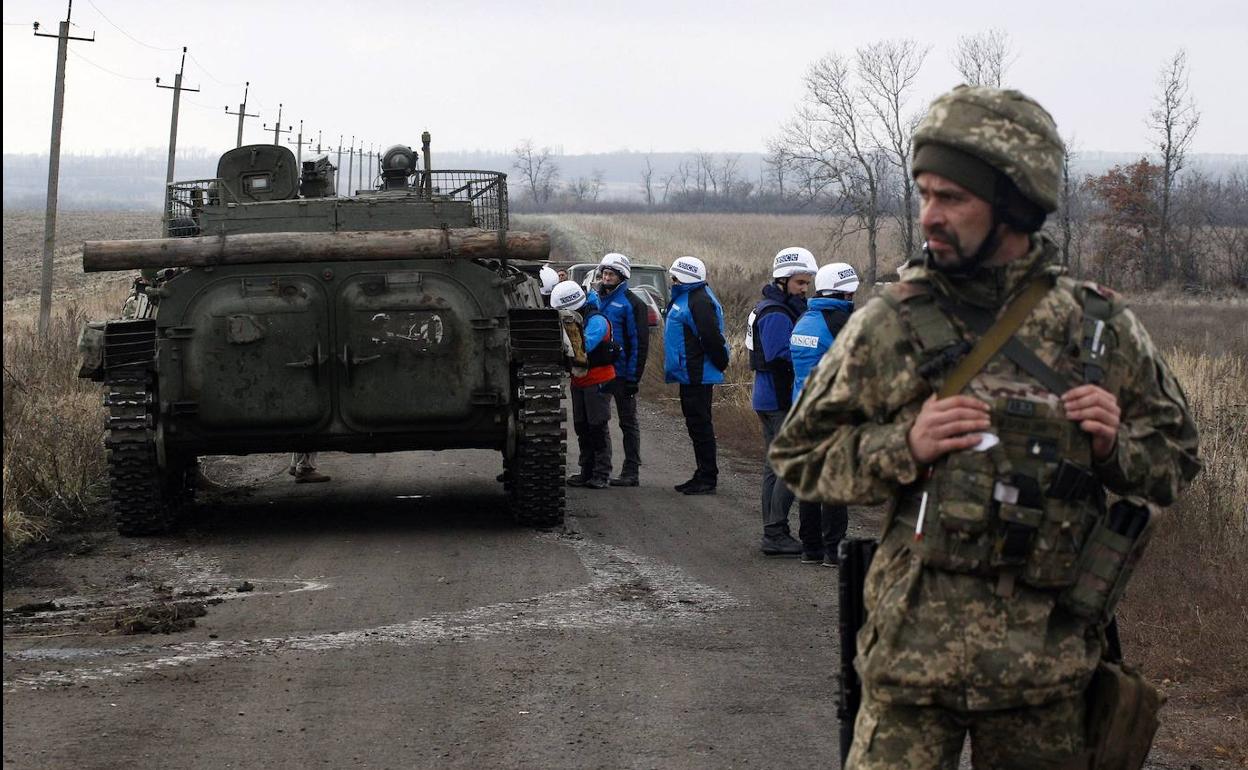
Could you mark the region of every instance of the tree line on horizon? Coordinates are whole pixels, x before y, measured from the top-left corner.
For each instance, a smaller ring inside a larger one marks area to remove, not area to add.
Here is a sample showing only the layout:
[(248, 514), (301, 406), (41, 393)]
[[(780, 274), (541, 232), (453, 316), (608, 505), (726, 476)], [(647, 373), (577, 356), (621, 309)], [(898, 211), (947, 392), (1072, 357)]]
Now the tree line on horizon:
[[(513, 164), (523, 194), (512, 199), (518, 211), (624, 211), (818, 213), (827, 218), (832, 246), (851, 236), (865, 236), (867, 247), (866, 279), (874, 282), (883, 252), (891, 264), (918, 251), (917, 199), (909, 165), (912, 140), (924, 106), (914, 104), (916, 80), (932, 48), (907, 38), (876, 41), (849, 53), (831, 52), (810, 65), (803, 79), (803, 99), (770, 142), (758, 177), (743, 172), (738, 156), (702, 152), (664, 173), (657, 173), (648, 156), (637, 183), (641, 194), (633, 203), (602, 199), (602, 171), (563, 180), (559, 158), (551, 148), (524, 139), (513, 148)], [(1045, 225), (1061, 246), (1063, 260), (1077, 275), (1106, 279), (1127, 289), (1178, 285), (1189, 292), (1217, 288), (1248, 289), (1248, 173), (1241, 166), (1217, 177), (1190, 167), (1190, 150), (1201, 116), (1190, 90), (1187, 53), (1180, 49), (1160, 67), (1154, 103), (1144, 120), (1154, 151), (1130, 163), (1118, 164), (1099, 174), (1077, 174), (1078, 154), (1074, 137), (1067, 137), (1061, 206)], [(965, 84), (1008, 87), (1007, 72), (1018, 57), (1006, 32), (993, 29), (958, 38), (952, 59)]]

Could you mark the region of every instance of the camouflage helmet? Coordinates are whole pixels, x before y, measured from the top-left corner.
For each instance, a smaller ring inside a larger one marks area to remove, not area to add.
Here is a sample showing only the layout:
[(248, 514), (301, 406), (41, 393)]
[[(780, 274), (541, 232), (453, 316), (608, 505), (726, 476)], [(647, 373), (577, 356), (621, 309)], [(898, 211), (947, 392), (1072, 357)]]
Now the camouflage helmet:
[(1052, 117), (1040, 104), (1018, 91), (984, 86), (961, 85), (937, 98), (917, 127), (912, 144), (912, 159), (926, 144), (940, 144), (970, 155), (987, 164), (1012, 181), (1025, 198), (1049, 213), (1057, 209), (1062, 177), (1064, 146)]

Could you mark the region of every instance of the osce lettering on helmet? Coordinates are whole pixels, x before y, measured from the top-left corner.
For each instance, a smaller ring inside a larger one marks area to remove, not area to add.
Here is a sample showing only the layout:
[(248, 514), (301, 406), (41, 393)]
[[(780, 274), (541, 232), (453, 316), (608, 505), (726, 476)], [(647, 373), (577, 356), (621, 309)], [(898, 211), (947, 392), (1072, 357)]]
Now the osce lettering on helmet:
[(676, 266), (679, 268), (693, 273), (697, 273), (697, 267), (690, 263), (677, 261)]
[(845, 270), (841, 270), (838, 274), (838, 278), (845, 278), (852, 277), (856, 278), (856, 272), (851, 268)]
[(777, 265), (791, 262), (796, 262), (801, 259), (800, 255), (795, 253), (790, 253), (786, 254), (783, 254), (776, 257), (775, 262)]

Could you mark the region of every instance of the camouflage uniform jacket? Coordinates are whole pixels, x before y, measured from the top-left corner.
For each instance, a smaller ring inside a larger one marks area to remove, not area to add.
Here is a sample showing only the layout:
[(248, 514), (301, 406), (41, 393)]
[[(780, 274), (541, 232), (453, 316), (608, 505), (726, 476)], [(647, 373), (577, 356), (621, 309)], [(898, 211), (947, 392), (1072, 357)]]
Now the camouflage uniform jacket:
[[(1074, 617), (1055, 604), (1057, 592), (1021, 586), (1008, 599), (995, 595), (992, 578), (926, 567), (911, 549), (914, 533), (905, 526), (891, 526), (901, 499), (914, 491), (921, 472), (908, 449), (907, 435), (923, 402), (939, 385), (918, 375), (918, 359), (900, 311), (878, 296), (852, 315), (836, 343), (814, 371), (770, 451), (772, 465), (801, 499), (854, 504), (891, 503), (881, 545), (868, 573), (864, 599), (870, 616), (860, 634), (857, 666), (869, 695), (888, 703), (942, 706), (967, 711), (1039, 705), (1083, 691), (1102, 652), (1103, 629)], [(918, 265), (903, 271), (903, 282), (921, 282), (955, 300), (997, 310), (1041, 271), (1056, 275), (1056, 283), (1015, 335), (1024, 345), (1073, 382), (1083, 381), (1067, 343), (1082, 325), (1081, 293), (1091, 289), (1112, 301), (1115, 312), (1107, 323), (1115, 338), (1101, 385), (1117, 396), (1122, 412), (1115, 454), (1092, 469), (1107, 490), (1140, 497), (1160, 505), (1171, 504), (1199, 469), (1196, 432), (1182, 391), (1140, 323), (1112, 292), (1062, 276), (1051, 239), (1036, 235), (1029, 254), (1003, 267), (982, 270), (960, 281)], [(1000, 353), (991, 360), (963, 392), (988, 400), (1003, 382), (1039, 393), (1043, 390)]]

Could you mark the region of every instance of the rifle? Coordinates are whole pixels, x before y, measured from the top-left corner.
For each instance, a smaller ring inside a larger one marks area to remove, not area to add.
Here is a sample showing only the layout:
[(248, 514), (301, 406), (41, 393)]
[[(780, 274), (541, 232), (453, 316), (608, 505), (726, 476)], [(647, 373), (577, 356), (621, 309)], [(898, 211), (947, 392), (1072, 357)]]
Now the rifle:
[(840, 724), (840, 757), (843, 766), (848, 756), (853, 737), (855, 719), (861, 703), (861, 682), (854, 667), (857, 650), (856, 635), (866, 620), (866, 611), (863, 600), (865, 577), (878, 544), (877, 540), (862, 538), (847, 539), (841, 541), (838, 548), (839, 576), (839, 626), (841, 663), (840, 684), (840, 699), (838, 704), (837, 717)]

